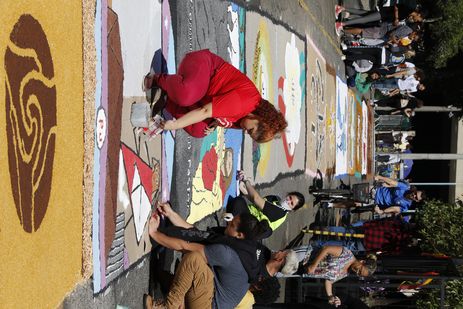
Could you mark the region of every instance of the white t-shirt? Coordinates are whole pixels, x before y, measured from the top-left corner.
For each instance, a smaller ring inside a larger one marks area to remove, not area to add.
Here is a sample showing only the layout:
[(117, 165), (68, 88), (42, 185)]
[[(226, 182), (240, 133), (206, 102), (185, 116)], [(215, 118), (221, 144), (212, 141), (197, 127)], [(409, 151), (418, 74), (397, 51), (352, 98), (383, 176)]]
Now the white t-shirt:
[(418, 85), (420, 84), (418, 80), (417, 81), (413, 75), (411, 76), (410, 76), (405, 79), (399, 79), (398, 82), (398, 86), (401, 91), (412, 92), (416, 92), (417, 90)]

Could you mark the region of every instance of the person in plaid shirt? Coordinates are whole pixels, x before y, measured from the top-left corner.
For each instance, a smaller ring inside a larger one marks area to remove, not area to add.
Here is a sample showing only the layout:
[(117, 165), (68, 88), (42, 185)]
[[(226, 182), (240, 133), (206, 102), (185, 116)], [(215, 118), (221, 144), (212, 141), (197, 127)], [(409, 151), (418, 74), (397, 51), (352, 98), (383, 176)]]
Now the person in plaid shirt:
[(357, 222), (354, 227), (349, 228), (332, 226), (327, 227), (328, 231), (339, 233), (364, 234), (364, 238), (349, 238), (343, 241), (335, 240), (323, 241), (311, 240), (320, 245), (342, 245), (347, 247), (355, 253), (364, 251), (367, 252), (374, 252), (381, 251), (385, 253), (396, 254), (400, 253), (410, 245), (414, 236), (414, 225), (404, 221), (399, 217), (390, 217), (377, 220), (373, 220), (364, 222)]
[(410, 244), (413, 237), (412, 228), (410, 223), (404, 221), (400, 218), (393, 217), (391, 218), (387, 218), (376, 220), (366, 222), (363, 226), (365, 237), (363, 241), (366, 251), (384, 251), (390, 253), (399, 253)]

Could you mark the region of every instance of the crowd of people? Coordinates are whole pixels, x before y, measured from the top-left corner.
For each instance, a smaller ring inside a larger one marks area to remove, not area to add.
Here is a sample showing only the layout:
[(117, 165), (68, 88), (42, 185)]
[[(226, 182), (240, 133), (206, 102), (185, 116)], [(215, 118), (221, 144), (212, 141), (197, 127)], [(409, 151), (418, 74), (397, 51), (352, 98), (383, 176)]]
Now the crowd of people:
[[(328, 305), (339, 307), (342, 299), (334, 294), (333, 284), (351, 274), (363, 277), (371, 276), (376, 270), (376, 251), (396, 253), (413, 243), (413, 227), (399, 216), (408, 210), (412, 203), (423, 201), (425, 194), (404, 181), (377, 176), (380, 185), (371, 191), (375, 204), (372, 210), (383, 218), (355, 224), (349, 227), (326, 227), (330, 230), (365, 234), (365, 238), (350, 242), (320, 241), (315, 238), (309, 244), (272, 251), (261, 243), (283, 225), (290, 214), (305, 206), (304, 194), (295, 191), (287, 193), (283, 198), (275, 195), (261, 196), (244, 172), (238, 171), (240, 195), (227, 201), (222, 225), (201, 230), (186, 221), (174, 211), (169, 203), (158, 203), (149, 221), (149, 230), (154, 252), (161, 252), (165, 248), (183, 252), (183, 257), (174, 274), (157, 274), (165, 294), (162, 306), (148, 294), (144, 298), (146, 308), (252, 308), (253, 303), (268, 304), (278, 299), (280, 286), (276, 278), (295, 275), (324, 279)], [(144, 76), (142, 84), (143, 90), (149, 92), (153, 110), (165, 110), (173, 117), (161, 121), (160, 126), (163, 130), (183, 129), (193, 137), (204, 137), (219, 127), (241, 129), (258, 143), (268, 142), (280, 134), (287, 126), (286, 118), (271, 103), (261, 97), (256, 87), (248, 77), (209, 50), (189, 52), (182, 61), (176, 74), (158, 74), (151, 72)], [(423, 72), (410, 61), (414, 55), (413, 45), (422, 38), (422, 24), (427, 12), (418, 7), (412, 8), (397, 4), (389, 7), (383, 6), (376, 11), (362, 11), (336, 5), (335, 12), (340, 21), (336, 23), (336, 30), (342, 37), (349, 86), (354, 87), (361, 93), (373, 92), (370, 105), (393, 108), (392, 113), (411, 117), (424, 103), (414, 95), (425, 89)], [(357, 203), (350, 201), (330, 206), (357, 209)], [(401, 148), (396, 136), (391, 142)]]
[(336, 5), (335, 10), (336, 17), (340, 20), (335, 25), (336, 33), (341, 36), (341, 44), (345, 57), (347, 78), (349, 87), (355, 87), (359, 93), (364, 94), (370, 92), (372, 97), (368, 100), (372, 106), (387, 107), (391, 109), (388, 113), (403, 115), (407, 117), (414, 117), (416, 109), (423, 106), (423, 101), (415, 96), (426, 89), (424, 82), (425, 76), (424, 72), (413, 63), (413, 58), (416, 54), (415, 50), (423, 37), (423, 22), (427, 15), (427, 11), (420, 6), (410, 5), (402, 1), (392, 5), (379, 7), (373, 11), (360, 10)]
[[(345, 58), (347, 80), (349, 86), (355, 88), (358, 93), (362, 94), (373, 108), (378, 119), (383, 115), (394, 115), (401, 116), (400, 120), (392, 120), (398, 124), (395, 129), (375, 133), (375, 143), (376, 151), (382, 154), (377, 156), (377, 173), (384, 176), (399, 178), (405, 169), (409, 173), (412, 166), (401, 165), (405, 162), (393, 154), (411, 152), (415, 131), (410, 130), (411, 125), (409, 119), (414, 116), (417, 109), (423, 107), (424, 103), (419, 97), (421, 92), (426, 89), (424, 82), (425, 76), (424, 72), (413, 63), (418, 47), (422, 41), (424, 33), (424, 22), (428, 15), (428, 11), (415, 1), (380, 1), (373, 11), (369, 11), (336, 5), (335, 12), (337, 20), (335, 27), (337, 34), (341, 36), (341, 45)], [(377, 213), (393, 211), (397, 213), (401, 212), (397, 208), (381, 209), (382, 204), (378, 203)], [(381, 130), (382, 121), (378, 121), (377, 129)], [(406, 164), (412, 164), (409, 159)], [(404, 182), (398, 182), (399, 187)]]

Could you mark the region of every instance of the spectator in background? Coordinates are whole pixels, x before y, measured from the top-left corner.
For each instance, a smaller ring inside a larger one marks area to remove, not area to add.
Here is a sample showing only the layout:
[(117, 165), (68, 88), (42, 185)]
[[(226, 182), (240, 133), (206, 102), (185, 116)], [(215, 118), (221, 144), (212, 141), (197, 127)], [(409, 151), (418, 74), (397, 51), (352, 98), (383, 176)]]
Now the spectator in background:
[(348, 8), (338, 5), (335, 6), (335, 14), (337, 19), (342, 12), (343, 13), (344, 22), (337, 23), (337, 27), (354, 26), (361, 27), (365, 25), (370, 25), (374, 22), (388, 23), (394, 26), (398, 26), (400, 22), (419, 23), (423, 21), (427, 14), (426, 11), (418, 7), (413, 9), (406, 5), (402, 4), (395, 4), (394, 6), (384, 7), (386, 6), (380, 7), (378, 11), (369, 11), (360, 9)]
[(408, 94), (413, 93), (419, 90), (423, 92), (426, 88), (425, 85), (420, 82), (424, 77), (424, 73), (421, 71), (417, 71), (414, 75), (403, 78), (388, 78), (375, 81), (372, 85), (372, 88), (385, 92), (390, 97), (391, 97), (400, 93), (404, 94)]
[(420, 202), (426, 198), (424, 190), (417, 190), (415, 186), (410, 186), (407, 182), (393, 179), (377, 175), (374, 180), (382, 182), (382, 186), (375, 189), (374, 196), (375, 203), (376, 205), (375, 212), (379, 214), (391, 213), (392, 214), (398, 214), (402, 212), (407, 211), (413, 202)]
[[(389, 254), (399, 254), (407, 250), (414, 241), (415, 229), (415, 225), (405, 221), (399, 216), (373, 220), (356, 222), (350, 227), (331, 226), (323, 228), (323, 231), (327, 231), (344, 234), (349, 233), (351, 236), (344, 239), (346, 240), (317, 240), (316, 236), (311, 239), (311, 244), (318, 246), (332, 245), (345, 246), (356, 254), (363, 253), (374, 253), (380, 251)], [(364, 238), (356, 238), (352, 236), (355, 234), (362, 234)]]
[(311, 245), (293, 248), (293, 252), (287, 256), (287, 264), (283, 267), (282, 272), (287, 274), (296, 273), (305, 277), (325, 279), (325, 290), (327, 294), (329, 303), (337, 306), (341, 305), (341, 300), (333, 294), (333, 283), (347, 277), (349, 271), (359, 276), (364, 277), (372, 275), (376, 269), (376, 255), (370, 254), (363, 260), (357, 260), (351, 251), (345, 247), (328, 245), (323, 247), (319, 250), (315, 250)]

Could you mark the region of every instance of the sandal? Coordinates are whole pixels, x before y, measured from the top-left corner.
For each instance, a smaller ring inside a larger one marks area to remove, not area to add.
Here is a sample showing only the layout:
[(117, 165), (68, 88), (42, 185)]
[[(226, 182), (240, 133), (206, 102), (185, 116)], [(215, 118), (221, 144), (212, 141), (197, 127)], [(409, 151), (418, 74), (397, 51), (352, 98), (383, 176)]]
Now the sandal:
[[(163, 92), (162, 89), (156, 86), (151, 87), (146, 93), (146, 99), (152, 106), (156, 104), (160, 99)], [(153, 102), (157, 102), (155, 103), (153, 105)]]
[[(157, 85), (154, 79), (154, 77), (155, 73), (149, 72), (149, 73), (145, 75), (142, 81), (142, 89), (146, 94), (146, 100), (151, 104), (158, 101), (161, 97), (162, 93), (162, 89)], [(150, 85), (149, 81), (151, 81)]]
[(345, 9), (344, 7), (339, 5), (335, 5), (335, 17), (337, 20), (339, 16)]
[[(157, 115), (161, 115), (161, 114), (167, 103), (167, 99), (166, 95), (163, 95), (162, 91), (159, 91), (159, 98), (156, 100), (152, 100), (154, 101), (149, 103), (151, 103), (151, 117), (155, 117)], [(160, 87), (159, 90), (161, 90)]]
[[(146, 74), (143, 78), (142, 83), (142, 90), (143, 92), (147, 92), (153, 86), (154, 82), (154, 73), (150, 72)], [(149, 85), (147, 85), (147, 83), (150, 78), (151, 80), (151, 84)]]

